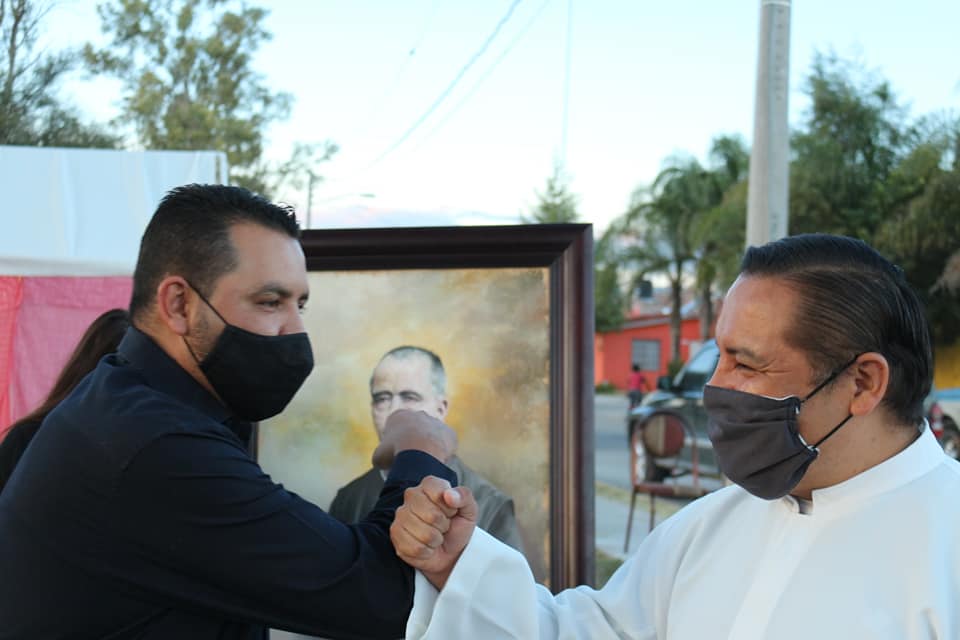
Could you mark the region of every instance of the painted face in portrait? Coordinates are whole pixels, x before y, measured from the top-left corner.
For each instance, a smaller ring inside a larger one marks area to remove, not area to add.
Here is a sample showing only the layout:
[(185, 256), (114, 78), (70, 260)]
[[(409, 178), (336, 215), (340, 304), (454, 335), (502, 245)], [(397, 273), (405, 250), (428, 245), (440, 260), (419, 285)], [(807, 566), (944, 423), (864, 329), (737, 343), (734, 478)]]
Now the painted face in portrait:
[(378, 364), (371, 379), (371, 413), (378, 435), (382, 437), (385, 422), (391, 413), (399, 409), (420, 410), (435, 418), (443, 420), (447, 414), (448, 402), (442, 390), (437, 388), (433, 379), (430, 359), (421, 353), (414, 353), (401, 357), (387, 356)]

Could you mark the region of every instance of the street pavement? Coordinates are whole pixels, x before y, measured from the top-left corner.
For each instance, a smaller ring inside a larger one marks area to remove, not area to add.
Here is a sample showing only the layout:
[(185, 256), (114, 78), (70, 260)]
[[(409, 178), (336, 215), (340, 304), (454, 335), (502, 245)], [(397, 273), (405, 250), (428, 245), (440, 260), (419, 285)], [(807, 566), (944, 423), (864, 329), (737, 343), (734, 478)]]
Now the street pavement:
[[(595, 394), (595, 471), (596, 475), (595, 528), (596, 548), (605, 554), (622, 560), (626, 558), (629, 552), (635, 550), (647, 534), (649, 518), (649, 496), (637, 495), (628, 553), (623, 551), (629, 511), (630, 487), (629, 454), (625, 423), (629, 400), (622, 394)], [(688, 501), (657, 498), (655, 525), (683, 506)]]

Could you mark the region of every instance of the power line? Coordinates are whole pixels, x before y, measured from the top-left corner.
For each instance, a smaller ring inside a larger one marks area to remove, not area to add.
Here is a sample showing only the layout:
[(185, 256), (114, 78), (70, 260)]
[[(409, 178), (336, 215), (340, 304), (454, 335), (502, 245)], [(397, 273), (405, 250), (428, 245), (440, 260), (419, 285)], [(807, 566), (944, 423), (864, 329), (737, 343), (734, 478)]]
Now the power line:
[(389, 83), (388, 88), (380, 97), (364, 119), (365, 126), (357, 129), (360, 133), (356, 137), (364, 137), (378, 119), (384, 107), (400, 85), (406, 74), (414, 58), (428, 35), (440, 4), (440, 0), (434, 0), (423, 23), (418, 36), (414, 40), (412, 45), (407, 49), (402, 63), (393, 80)]
[(460, 70), (449, 85), (417, 120), (401, 135), (399, 139), (376, 158), (367, 168), (368, 169), (378, 164), (406, 141), (412, 134), (439, 106), (444, 101), (475, 62), (485, 53), (504, 25), (508, 22), (517, 6), (523, 1), (521, 0), (514, 0), (506, 12), (480, 47)]
[(475, 94), (480, 87), (492, 74), (537, 21), (543, 12), (554, 0), (545, 0), (538, 8), (528, 22), (524, 24), (513, 40), (504, 49), (484, 73), (457, 104), (446, 113), (442, 119), (423, 137), (415, 148), (419, 148), (433, 137)]

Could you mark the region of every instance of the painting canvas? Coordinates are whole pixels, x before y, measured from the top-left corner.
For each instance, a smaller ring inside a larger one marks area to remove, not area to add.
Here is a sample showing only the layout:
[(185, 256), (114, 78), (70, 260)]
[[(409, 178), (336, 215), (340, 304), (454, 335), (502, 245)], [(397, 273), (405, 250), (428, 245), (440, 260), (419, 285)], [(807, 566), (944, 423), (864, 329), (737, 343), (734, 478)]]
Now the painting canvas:
[(312, 296), (305, 319), (312, 340), (316, 365), (313, 373), (286, 412), (261, 426), (259, 456), (266, 469), (277, 469), (277, 479), (324, 508), (329, 505), (338, 487), (368, 470), (377, 439), (371, 418), (370, 375), (383, 353), (402, 344), (425, 347), (440, 356), (446, 369), (449, 410), (446, 421), (459, 434), (459, 456), (513, 498), (531, 566), (545, 579), (549, 531), (549, 342), (548, 275), (546, 268), (507, 269), (403, 270), (383, 272), (312, 272), (309, 277)]
[[(562, 249), (589, 232), (587, 225), (553, 225), (554, 229), (512, 226), (520, 243), (512, 248), (476, 233), (477, 228), (444, 229), (437, 243), (418, 235), (413, 241), (408, 230), (351, 230), (307, 232), (303, 241), (308, 260), (311, 298), (304, 316), (317, 363), (312, 374), (285, 412), (258, 427), (257, 455), (264, 469), (290, 489), (327, 509), (338, 488), (371, 468), (370, 456), (378, 441), (371, 417), (370, 375), (383, 354), (396, 346), (411, 345), (427, 348), (442, 358), (447, 377), (448, 423), (459, 434), (459, 457), (513, 499), (525, 553), (537, 579), (556, 589), (589, 580), (584, 569), (592, 566), (592, 470), (583, 441), (592, 430), (592, 406), (585, 407), (583, 387), (592, 381), (592, 371), (583, 371), (582, 353), (569, 353), (576, 333), (584, 330), (583, 315), (581, 287), (569, 286), (576, 279)], [(538, 247), (535, 257), (523, 249), (523, 239), (560, 232), (568, 236), (559, 249)], [(462, 252), (472, 241), (475, 251)]]

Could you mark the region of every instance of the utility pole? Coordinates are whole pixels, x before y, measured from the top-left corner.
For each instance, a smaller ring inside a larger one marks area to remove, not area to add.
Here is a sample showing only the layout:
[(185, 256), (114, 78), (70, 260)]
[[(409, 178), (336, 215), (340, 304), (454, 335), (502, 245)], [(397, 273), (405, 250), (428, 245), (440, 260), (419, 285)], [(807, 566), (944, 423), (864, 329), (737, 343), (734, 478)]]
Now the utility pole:
[(786, 236), (788, 232), (789, 173), (789, 126), (788, 121), (790, 20), (791, 0), (761, 0), (753, 142), (750, 160), (746, 236), (747, 246), (760, 245)]

